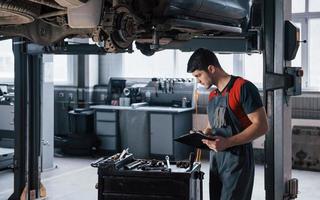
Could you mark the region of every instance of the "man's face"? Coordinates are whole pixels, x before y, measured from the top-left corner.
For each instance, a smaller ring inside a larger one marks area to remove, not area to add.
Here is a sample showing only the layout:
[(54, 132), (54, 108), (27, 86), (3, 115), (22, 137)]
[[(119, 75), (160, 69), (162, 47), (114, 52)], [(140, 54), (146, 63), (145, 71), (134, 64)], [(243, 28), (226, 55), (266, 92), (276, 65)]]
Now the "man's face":
[(194, 70), (196, 71), (192, 72), (192, 75), (197, 79), (198, 83), (199, 83), (204, 86), (204, 87), (208, 89), (212, 86), (213, 82), (209, 72), (202, 70)]

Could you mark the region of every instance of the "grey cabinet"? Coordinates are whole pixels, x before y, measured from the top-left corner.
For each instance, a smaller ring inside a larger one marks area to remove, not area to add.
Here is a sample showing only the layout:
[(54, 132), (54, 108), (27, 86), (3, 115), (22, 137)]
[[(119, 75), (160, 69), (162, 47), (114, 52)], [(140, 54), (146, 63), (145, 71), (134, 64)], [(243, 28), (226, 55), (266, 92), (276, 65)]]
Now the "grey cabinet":
[(11, 148), (15, 147), (14, 146), (14, 106), (12, 105), (0, 105), (0, 147)]
[(118, 112), (116, 111), (96, 110), (96, 133), (101, 143), (99, 148), (103, 151), (111, 151), (113, 152), (118, 151), (118, 139), (119, 141), (118, 132)]
[(1, 117), (0, 124), (0, 130), (11, 131), (15, 130), (14, 129), (14, 106), (10, 105), (0, 105), (0, 113)]
[(150, 152), (151, 156), (159, 155), (160, 156), (168, 155), (177, 159), (186, 159), (190, 151), (192, 151), (192, 148), (182, 144), (175, 142), (174, 139), (182, 135), (187, 133), (192, 127), (192, 112), (183, 112), (181, 113), (150, 113)]
[(149, 148), (150, 139), (148, 119), (148, 112), (131, 110), (119, 110), (119, 115), (121, 142), (121, 149), (129, 148), (129, 150), (135, 157), (142, 158), (148, 158), (149, 154), (150, 146)]
[(172, 114), (163, 114), (151, 113), (150, 116), (150, 153), (153, 154), (173, 155), (173, 148), (172, 141), (174, 137), (174, 133), (173, 126), (174, 115)]

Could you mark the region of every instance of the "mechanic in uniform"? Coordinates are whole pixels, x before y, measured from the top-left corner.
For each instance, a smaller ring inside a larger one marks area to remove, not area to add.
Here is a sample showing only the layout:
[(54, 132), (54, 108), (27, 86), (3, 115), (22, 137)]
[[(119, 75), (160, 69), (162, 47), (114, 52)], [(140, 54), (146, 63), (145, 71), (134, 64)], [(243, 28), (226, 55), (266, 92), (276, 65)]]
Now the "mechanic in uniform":
[(240, 77), (233, 76), (226, 73), (222, 68), (217, 58), (214, 53), (206, 49), (200, 48), (193, 53), (188, 62), (188, 66), (187, 71), (193, 75), (197, 80), (201, 84), (208, 90), (213, 85), (217, 87), (209, 94), (208, 109), (208, 117), (209, 121), (208, 126), (203, 132), (212, 135), (213, 140), (203, 140), (202, 142), (210, 148), (210, 178), (209, 180), (210, 200), (251, 200), (254, 176), (254, 160), (252, 144), (253, 140), (265, 134), (268, 130), (268, 123), (266, 114), (257, 88), (250, 82)]

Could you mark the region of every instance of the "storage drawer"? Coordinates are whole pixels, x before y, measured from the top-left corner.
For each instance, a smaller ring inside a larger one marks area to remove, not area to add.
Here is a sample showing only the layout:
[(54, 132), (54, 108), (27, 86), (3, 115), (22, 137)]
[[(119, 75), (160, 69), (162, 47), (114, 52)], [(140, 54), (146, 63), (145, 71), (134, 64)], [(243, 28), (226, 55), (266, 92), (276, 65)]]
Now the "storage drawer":
[[(133, 156), (129, 156), (121, 161), (116, 161), (114, 162), (109, 160), (105, 162), (101, 162), (98, 166), (98, 200), (174, 200), (202, 200), (202, 182), (204, 173), (200, 171), (201, 165), (200, 163), (194, 163), (192, 170), (178, 168), (175, 162), (171, 162), (171, 171), (163, 171), (155, 168), (151, 170), (146, 170), (134, 168), (135, 169), (125, 169), (124, 166), (133, 161)], [(153, 160), (146, 160), (145, 161), (150, 162)]]
[[(126, 193), (126, 194), (145, 195), (173, 196), (179, 197), (178, 199), (184, 199), (180, 197), (187, 194), (188, 194), (189, 186), (188, 188), (186, 182), (187, 178), (181, 180), (177, 177), (173, 178), (169, 177), (145, 177), (139, 176), (141, 177), (119, 176), (111, 176), (104, 179), (103, 192), (104, 193), (114, 194), (115, 193), (121, 194)], [(179, 193), (176, 192), (179, 191)]]
[(116, 112), (103, 112), (97, 111), (96, 114), (96, 118), (99, 122), (99, 120), (104, 121), (116, 121)]
[(116, 134), (116, 122), (97, 121), (96, 126), (96, 134), (98, 135), (102, 135), (115, 136)]
[(108, 136), (99, 136), (99, 138), (101, 142), (100, 149), (112, 151), (115, 151), (116, 149), (116, 137)]
[(176, 200), (180, 198), (168, 196), (163, 196), (147, 195), (125, 194), (114, 193), (112, 194), (106, 194), (103, 196), (103, 200), (137, 200)]

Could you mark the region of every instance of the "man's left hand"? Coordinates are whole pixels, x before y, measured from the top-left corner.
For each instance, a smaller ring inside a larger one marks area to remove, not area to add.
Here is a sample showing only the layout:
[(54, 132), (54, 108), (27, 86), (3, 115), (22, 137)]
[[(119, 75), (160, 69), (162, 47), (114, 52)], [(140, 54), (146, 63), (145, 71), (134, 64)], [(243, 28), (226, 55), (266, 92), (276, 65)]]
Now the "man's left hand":
[(228, 139), (229, 138), (225, 138), (220, 136), (216, 136), (212, 138), (215, 140), (210, 140), (204, 139), (201, 141), (205, 144), (211, 149), (217, 152), (218, 151), (222, 151), (230, 147), (231, 147), (231, 145)]

